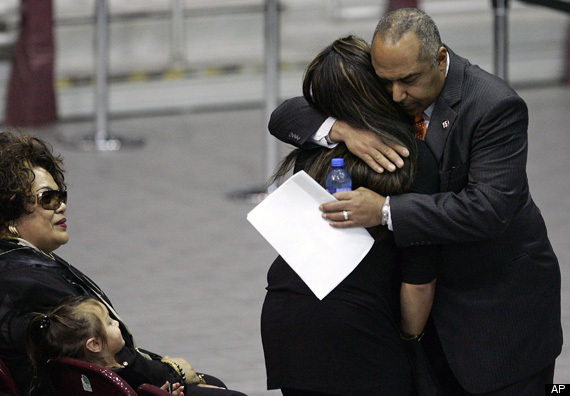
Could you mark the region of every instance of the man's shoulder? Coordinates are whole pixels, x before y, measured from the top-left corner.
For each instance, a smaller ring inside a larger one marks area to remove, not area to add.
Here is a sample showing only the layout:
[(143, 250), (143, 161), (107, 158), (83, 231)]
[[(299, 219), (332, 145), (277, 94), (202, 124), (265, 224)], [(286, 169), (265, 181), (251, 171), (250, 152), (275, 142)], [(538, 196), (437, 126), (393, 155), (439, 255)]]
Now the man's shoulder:
[(522, 100), (513, 88), (505, 81), (499, 77), (487, 71), (476, 64), (472, 64), (468, 59), (455, 54), (449, 47), (451, 61), (450, 70), (450, 77), (456, 79), (460, 77), (462, 81), (461, 90), (463, 93), (462, 98), (470, 100), (483, 100), (488, 103), (495, 100), (500, 101), (507, 97)]
[(524, 112), (526, 108), (525, 102), (508, 83), (477, 66), (467, 62), (463, 64), (459, 70), (455, 69), (452, 79), (446, 82), (441, 98), (448, 106), (458, 112), (460, 116), (466, 116), (472, 119), (476, 119), (490, 112), (495, 113), (506, 108), (517, 108)]
[(474, 90), (483, 93), (491, 98), (501, 98), (508, 96), (519, 98), (519, 96), (513, 88), (505, 81), (497, 76), (490, 73), (476, 65), (470, 65), (465, 71), (465, 90)]

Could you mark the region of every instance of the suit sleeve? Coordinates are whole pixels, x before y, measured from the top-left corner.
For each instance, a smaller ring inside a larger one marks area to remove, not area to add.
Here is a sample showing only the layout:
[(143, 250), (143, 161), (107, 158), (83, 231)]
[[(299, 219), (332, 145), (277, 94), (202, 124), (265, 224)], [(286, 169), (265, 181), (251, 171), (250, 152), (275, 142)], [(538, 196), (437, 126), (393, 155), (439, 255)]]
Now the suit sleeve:
[[(391, 213), (396, 241), (399, 246), (472, 242), (490, 238), (502, 234), (507, 228), (524, 200), (530, 199), (526, 174), (528, 113), (526, 105), (520, 97), (513, 94), (493, 103), (478, 121), (472, 132), (459, 130), (446, 149), (465, 153), (465, 159), (456, 161), (447, 168), (440, 171), (443, 192), (433, 195), (407, 194), (391, 197)], [(443, 155), (453, 155), (448, 152)]]
[(268, 126), (270, 133), (278, 139), (286, 143), (291, 144), (297, 147), (308, 148), (312, 148), (318, 146), (309, 140), (312, 135), (316, 133), (319, 128), (328, 117), (311, 107), (303, 97), (295, 97), (284, 102), (275, 109), (271, 115)]
[(430, 282), (437, 277), (438, 263), (440, 259), (440, 248), (437, 246), (410, 246), (401, 248), (401, 273), (403, 282), (411, 284), (425, 284)]

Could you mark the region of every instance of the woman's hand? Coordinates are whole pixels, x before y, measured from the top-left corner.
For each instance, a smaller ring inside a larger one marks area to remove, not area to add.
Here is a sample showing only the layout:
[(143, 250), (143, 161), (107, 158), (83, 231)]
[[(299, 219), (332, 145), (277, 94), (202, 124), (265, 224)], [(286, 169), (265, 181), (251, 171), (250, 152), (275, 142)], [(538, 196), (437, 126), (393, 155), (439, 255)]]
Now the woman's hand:
[(402, 157), (409, 157), (409, 152), (404, 146), (386, 144), (374, 133), (367, 130), (354, 128), (342, 121), (337, 120), (333, 125), (329, 134), (330, 140), (334, 142), (344, 142), (349, 151), (361, 159), (376, 172), (381, 173), (386, 169), (391, 172), (396, 170), (396, 165), (399, 169), (404, 165)]
[(184, 396), (183, 389), (184, 391), (184, 387), (183, 385), (182, 387), (180, 383), (176, 383), (171, 386), (169, 382), (167, 381), (162, 387), (161, 385), (161, 389), (171, 393), (172, 394), (176, 396)]
[[(382, 207), (386, 198), (378, 194), (373, 191), (363, 187), (361, 187), (353, 191), (348, 191), (338, 192), (332, 195), (339, 200), (319, 205), (319, 209), (323, 212), (322, 217), (330, 221), (331, 226), (337, 228), (368, 227), (376, 226), (382, 224)], [(344, 212), (345, 210), (349, 220), (345, 219)]]
[(176, 363), (184, 370), (186, 377), (186, 384), (199, 384), (201, 381), (194, 369), (186, 359), (178, 357), (174, 358), (175, 357), (164, 356), (162, 360), (169, 360)]

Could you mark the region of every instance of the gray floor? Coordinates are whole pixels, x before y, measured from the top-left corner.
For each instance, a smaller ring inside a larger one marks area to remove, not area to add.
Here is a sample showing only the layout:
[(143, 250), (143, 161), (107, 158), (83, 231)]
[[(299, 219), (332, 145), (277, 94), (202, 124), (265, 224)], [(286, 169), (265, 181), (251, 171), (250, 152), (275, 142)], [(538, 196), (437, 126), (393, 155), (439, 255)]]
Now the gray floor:
[[(227, 199), (228, 193), (258, 185), (263, 180), (264, 109), (249, 109), (121, 119), (110, 122), (113, 131), (146, 139), (143, 148), (104, 153), (78, 151), (61, 144), (54, 138), (80, 135), (91, 130), (92, 122), (66, 123), (34, 132), (51, 140), (65, 158), (70, 192), (68, 219), (71, 241), (58, 252), (92, 276), (108, 293), (142, 346), (166, 354), (184, 356), (199, 370), (218, 374), (229, 386), (252, 395), (272, 394), (265, 390), (264, 366), (259, 333), (259, 317), (264, 291), (266, 271), (276, 253), (246, 221), (246, 214), (254, 207), (253, 203)], [(570, 327), (570, 245), (567, 240), (570, 230), (570, 160), (568, 156), (570, 113), (570, 90), (564, 86), (520, 90), (530, 107), (530, 136), (528, 170), (532, 194), (543, 212), (563, 273), (563, 321), (566, 332)], [(556, 382), (570, 383), (570, 353), (566, 347), (558, 361)]]

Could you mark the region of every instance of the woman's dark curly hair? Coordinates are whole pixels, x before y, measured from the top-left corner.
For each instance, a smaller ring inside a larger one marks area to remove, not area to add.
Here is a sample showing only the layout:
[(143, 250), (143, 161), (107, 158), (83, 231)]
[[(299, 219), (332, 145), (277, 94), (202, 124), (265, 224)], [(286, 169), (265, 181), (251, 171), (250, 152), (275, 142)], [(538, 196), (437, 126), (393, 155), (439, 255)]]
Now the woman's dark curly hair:
[(51, 174), (60, 190), (65, 190), (66, 186), (64, 178), (64, 171), (62, 167), (62, 156), (54, 155), (51, 145), (37, 138), (25, 134), (8, 132), (0, 132), (0, 234), (6, 234), (7, 225), (24, 215), (30, 213), (30, 204), (36, 202), (32, 186), (35, 176), (33, 172), (33, 168), (42, 168)]

